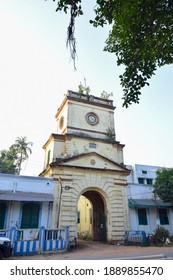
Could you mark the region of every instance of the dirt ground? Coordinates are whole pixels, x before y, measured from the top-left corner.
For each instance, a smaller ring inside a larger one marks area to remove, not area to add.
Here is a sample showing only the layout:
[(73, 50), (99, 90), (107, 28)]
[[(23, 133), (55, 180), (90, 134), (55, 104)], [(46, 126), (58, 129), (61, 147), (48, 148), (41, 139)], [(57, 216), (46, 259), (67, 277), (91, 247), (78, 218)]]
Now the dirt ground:
[(148, 246), (150, 247), (133, 246), (111, 245), (105, 244), (95, 241), (80, 241), (77, 249), (72, 249), (67, 252), (58, 252), (41, 254), (37, 255), (19, 256), (13, 256), (9, 259), (12, 260), (62, 260), (67, 259), (65, 260), (82, 259), (95, 259), (99, 259), (103, 259), (107, 257), (114, 258), (130, 257), (131, 254), (142, 255), (148, 254), (151, 255), (159, 255), (163, 254), (163, 256), (165, 252), (173, 252), (173, 247), (154, 247)]

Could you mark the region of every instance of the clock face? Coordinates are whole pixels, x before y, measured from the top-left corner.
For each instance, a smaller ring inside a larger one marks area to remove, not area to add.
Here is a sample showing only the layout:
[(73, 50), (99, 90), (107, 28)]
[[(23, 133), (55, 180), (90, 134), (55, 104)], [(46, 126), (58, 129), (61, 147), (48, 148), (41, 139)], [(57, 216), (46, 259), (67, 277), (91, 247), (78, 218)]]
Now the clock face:
[(98, 123), (98, 118), (96, 114), (92, 113), (88, 113), (86, 116), (86, 119), (89, 124), (94, 125)]

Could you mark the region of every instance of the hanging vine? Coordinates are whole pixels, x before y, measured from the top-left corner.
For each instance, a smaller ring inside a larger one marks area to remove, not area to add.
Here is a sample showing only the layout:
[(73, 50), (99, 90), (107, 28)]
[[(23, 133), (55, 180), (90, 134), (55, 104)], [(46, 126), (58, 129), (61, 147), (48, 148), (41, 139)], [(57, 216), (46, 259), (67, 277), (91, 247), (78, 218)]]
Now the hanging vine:
[[(67, 35), (66, 46), (69, 47), (70, 51), (70, 53), (74, 66), (75, 71), (76, 69), (76, 64), (75, 66), (76, 58), (77, 54), (76, 47), (75, 31), (75, 21), (76, 17), (82, 15), (83, 13), (81, 5), (81, 0), (61, 0), (57, 2), (57, 7), (56, 11), (60, 11), (63, 10), (67, 15), (67, 13), (70, 9), (70, 19), (69, 24), (67, 28)], [(52, 0), (54, 1), (56, 0)]]

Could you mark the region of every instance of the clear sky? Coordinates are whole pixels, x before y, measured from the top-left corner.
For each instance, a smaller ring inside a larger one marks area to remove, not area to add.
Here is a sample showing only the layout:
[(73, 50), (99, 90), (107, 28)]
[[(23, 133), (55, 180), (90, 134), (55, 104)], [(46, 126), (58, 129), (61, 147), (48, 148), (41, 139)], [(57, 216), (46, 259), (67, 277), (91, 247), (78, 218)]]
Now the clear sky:
[(55, 114), (67, 90), (77, 90), (80, 82), (84, 83), (84, 77), (93, 95), (100, 96), (101, 91), (113, 92), (114, 105), (116, 106), (115, 117), (116, 139), (125, 145), (124, 152), (124, 164), (142, 164), (169, 167), (173, 167), (173, 153), (172, 149), (173, 137), (173, 129), (172, 125), (173, 117), (173, 66), (166, 66), (158, 70), (155, 75), (150, 81), (150, 86), (145, 88), (142, 92), (141, 100), (139, 105), (134, 104), (128, 109), (122, 108), (122, 89), (120, 85), (119, 76), (123, 71), (122, 67), (116, 67), (116, 56), (102, 51), (110, 28), (93, 28), (88, 22), (93, 15), (94, 0), (84, 1), (85, 5), (84, 10), (86, 14), (76, 21), (76, 33), (78, 58), (76, 63), (77, 71), (74, 71), (69, 52), (66, 48), (66, 30), (69, 19), (67, 15), (55, 12), (56, 3), (51, 0), (46, 1), (42, 0), (0, 0), (0, 107), (0, 150), (9, 148), (15, 141), (16, 137), (26, 136), (28, 141), (33, 142), (32, 153), (21, 174), (36, 176), (43, 170), (44, 151), (42, 147), (52, 133), (56, 133), (56, 127)]

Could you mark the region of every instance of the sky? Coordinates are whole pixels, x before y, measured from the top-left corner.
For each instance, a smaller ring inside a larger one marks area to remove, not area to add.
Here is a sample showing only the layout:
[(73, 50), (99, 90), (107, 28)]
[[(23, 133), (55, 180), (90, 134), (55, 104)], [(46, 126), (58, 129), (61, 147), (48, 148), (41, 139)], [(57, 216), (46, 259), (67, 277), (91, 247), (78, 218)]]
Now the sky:
[(139, 164), (166, 167), (173, 167), (173, 153), (172, 149), (173, 137), (173, 129), (172, 125), (173, 117), (173, 96), (172, 92), (173, 84), (172, 74), (173, 66), (165, 66), (157, 70), (155, 74), (150, 81), (150, 86), (143, 89), (139, 104), (133, 104), (127, 109), (122, 107), (122, 100), (123, 92), (120, 84), (119, 75), (123, 73), (123, 68), (116, 65), (116, 56), (103, 51), (104, 45), (109, 32), (109, 27), (95, 28), (89, 24), (89, 19), (94, 17), (93, 9), (94, 5), (94, 0), (84, 1), (84, 15), (76, 20), (75, 32), (77, 43), (77, 56), (76, 65), (77, 71), (74, 70), (69, 51), (66, 47), (66, 31), (70, 17), (62, 12), (55, 12), (57, 2), (40, 0), (0, 0), (0, 108), (0, 150), (7, 149), (14, 143), (16, 138), (26, 136), (28, 142), (33, 142), (32, 153), (28, 160), (23, 166), (22, 175), (38, 176), (43, 169), (44, 157), (44, 151), (42, 147), (52, 133), (56, 133), (56, 124), (55, 115), (68, 89), (77, 91), (79, 83), (84, 83), (84, 79), (91, 90), (91, 94), (99, 97), (103, 90), (109, 93), (113, 92), (113, 99), (115, 108), (115, 122), (116, 140), (125, 145), (124, 152), (124, 163), (130, 165)]

